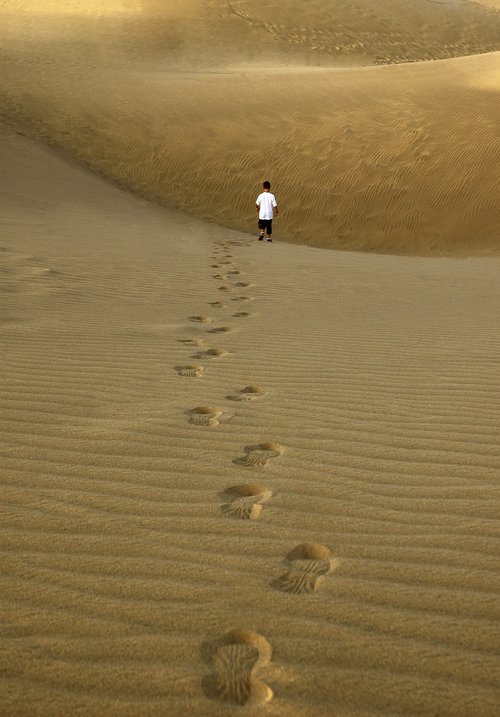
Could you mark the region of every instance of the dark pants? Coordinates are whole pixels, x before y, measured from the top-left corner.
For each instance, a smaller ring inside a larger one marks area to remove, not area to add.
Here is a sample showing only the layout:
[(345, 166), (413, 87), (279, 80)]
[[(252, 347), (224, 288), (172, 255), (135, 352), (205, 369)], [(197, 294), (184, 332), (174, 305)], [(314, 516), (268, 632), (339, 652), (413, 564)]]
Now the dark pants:
[(260, 219), (258, 221), (258, 226), (260, 230), (265, 230), (268, 236), (271, 236), (272, 232), (272, 220)]

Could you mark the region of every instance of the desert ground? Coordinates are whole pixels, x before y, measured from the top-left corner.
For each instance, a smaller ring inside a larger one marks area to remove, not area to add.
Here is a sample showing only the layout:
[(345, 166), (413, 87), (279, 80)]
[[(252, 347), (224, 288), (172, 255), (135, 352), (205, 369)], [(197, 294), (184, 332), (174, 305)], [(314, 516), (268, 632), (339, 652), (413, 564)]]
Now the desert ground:
[[(0, 713), (9, 717), (231, 717), (242, 714), (276, 717), (497, 717), (500, 709), (500, 439), (500, 1), (376, 0), (245, 1), (202, 0), (0, 0), (0, 227), (0, 425), (2, 585)], [(280, 207), (272, 243), (257, 241), (254, 203), (263, 179), (271, 179)]]

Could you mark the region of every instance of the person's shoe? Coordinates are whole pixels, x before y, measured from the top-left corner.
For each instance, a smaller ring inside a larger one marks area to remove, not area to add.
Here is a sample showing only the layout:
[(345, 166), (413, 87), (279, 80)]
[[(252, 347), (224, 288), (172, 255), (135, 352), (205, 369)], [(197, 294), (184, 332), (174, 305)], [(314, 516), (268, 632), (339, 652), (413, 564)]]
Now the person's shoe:
[(264, 238), (264, 234), (262, 231), (259, 235), (258, 239), (261, 240), (265, 239)]
[(273, 241), (271, 237), (268, 237), (267, 240), (268, 242), (272, 242)]

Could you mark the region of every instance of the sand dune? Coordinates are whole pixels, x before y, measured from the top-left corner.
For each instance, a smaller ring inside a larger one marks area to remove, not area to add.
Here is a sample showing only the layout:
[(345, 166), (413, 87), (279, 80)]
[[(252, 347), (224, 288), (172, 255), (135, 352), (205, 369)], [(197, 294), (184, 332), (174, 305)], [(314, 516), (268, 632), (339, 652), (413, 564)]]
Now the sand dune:
[[(309, 2), (181, 0), (0, 0), (0, 163), (3, 173), (0, 255), (0, 463), (2, 478), (2, 649), (0, 713), (9, 717), (126, 716), (216, 717), (250, 713), (280, 717), (497, 717), (500, 702), (498, 517), (499, 513), (499, 276), (498, 241), (500, 22), (499, 3), (380, 0)], [(264, 176), (271, 178), (282, 208), (273, 244), (256, 241), (254, 199)]]
[[(161, 72), (109, 71), (104, 82), (99, 70), (88, 70), (74, 85), (71, 71), (36, 72), (17, 69), (10, 91), (4, 97), (6, 112), (29, 132), (34, 132), (70, 153), (104, 175), (172, 207), (241, 230), (252, 231), (255, 222), (253, 204), (262, 177), (272, 178), (283, 210), (278, 225), (281, 239), (318, 246), (413, 254), (498, 254), (500, 163), (500, 94), (491, 85), (500, 75), (500, 53), (472, 58), (380, 68), (294, 72), (262, 71), (259, 77), (250, 72), (237, 74), (166, 74)], [(258, 101), (263, 78), (271, 102)], [(490, 86), (484, 86), (483, 77), (490, 77)]]
[(438, 59), (500, 50), (500, 17), (497, 0), (490, 2), (474, 2), (417, 0), (411, 3), (400, 0), (359, 0), (354, 4), (345, 0), (309, 0), (306, 7), (296, 0), (281, 2), (277, 0), (168, 0), (114, 0), (104, 3), (94, 0), (65, 2), (61, 0), (1, 0), (0, 7), (9, 17), (15, 33), (25, 33), (38, 41), (50, 38), (52, 45), (45, 49), (52, 55), (58, 51), (52, 41), (64, 43), (64, 52), (82, 59), (82, 45), (93, 46), (101, 57), (106, 47), (123, 56), (152, 56), (157, 61), (192, 69), (202, 67), (221, 67), (241, 62), (327, 65), (378, 64)]
[[(400, 13), (401, 2), (346, 4), (309, 3), (305, 17), (298, 4), (252, 3), (192, 2), (170, 4), (167, 18), (160, 15), (161, 4), (118, 3), (114, 15), (92, 16), (90, 3), (85, 12), (62, 15), (55, 0), (36, 13), (10, 13), (3, 7), (8, 29), (1, 93), (4, 117), (25, 132), (54, 144), (109, 178), (165, 205), (246, 232), (254, 225), (253, 200), (264, 177), (272, 179), (283, 209), (279, 226), (282, 239), (324, 247), (424, 255), (498, 254), (500, 138), (498, 130), (500, 53), (381, 67), (326, 67), (330, 65), (361, 64), (443, 57), (496, 49), (500, 36), (500, 13), (475, 3), (434, 3), (423, 1)], [(340, 31), (363, 39), (363, 55), (330, 51)], [(263, 17), (268, 25), (262, 50), (252, 32), (262, 33)], [(301, 54), (295, 47), (313, 47), (319, 56)], [(163, 37), (164, 32), (176, 33), (177, 40)]]

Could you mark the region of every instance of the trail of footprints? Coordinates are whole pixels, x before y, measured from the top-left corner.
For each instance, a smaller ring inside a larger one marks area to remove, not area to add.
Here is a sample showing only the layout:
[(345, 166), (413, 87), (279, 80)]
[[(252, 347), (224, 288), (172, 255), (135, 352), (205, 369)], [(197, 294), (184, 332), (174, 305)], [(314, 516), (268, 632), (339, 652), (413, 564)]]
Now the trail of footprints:
[[(212, 673), (203, 679), (203, 688), (207, 697), (238, 706), (256, 706), (266, 704), (273, 696), (272, 690), (257, 674), (271, 662), (272, 647), (261, 634), (244, 630), (233, 630), (214, 642), (205, 644), (201, 650)], [(284, 571), (270, 583), (274, 589), (293, 595), (312, 593), (319, 589), (338, 564), (327, 547), (317, 543), (302, 543), (286, 555)], [(257, 520), (272, 497), (272, 491), (260, 482), (246, 482), (228, 487), (222, 493), (221, 513), (228, 518), (242, 520)], [(242, 272), (232, 264), (233, 257), (229, 250), (230, 246), (243, 246), (242, 242), (217, 242), (210, 268), (220, 270), (212, 277), (217, 281), (229, 282), (217, 286), (218, 291), (227, 294), (232, 302), (251, 302), (254, 297), (246, 295), (229, 295), (237, 290), (252, 287), (251, 283), (241, 280)], [(263, 468), (281, 457), (286, 449), (278, 443), (264, 442), (242, 448), (242, 455), (235, 458), (232, 463), (251, 470)], [(220, 408), (209, 405), (200, 405), (187, 411), (189, 423), (204, 427), (219, 427), (224, 413)], [(190, 358), (212, 360), (230, 356), (230, 352), (225, 347), (207, 346), (205, 336), (178, 339), (187, 347), (199, 350)], [(222, 336), (231, 333), (235, 328), (231, 325), (218, 325), (220, 321), (209, 315), (194, 315), (188, 317), (191, 322), (205, 326), (205, 334)], [(226, 396), (227, 400), (245, 403), (263, 399), (269, 392), (259, 385), (250, 384)], [(205, 367), (197, 362), (174, 367), (180, 376), (197, 379), (203, 378)], [(237, 311), (231, 314), (235, 319), (249, 319), (256, 314), (246, 311)], [(215, 310), (228, 309), (227, 301), (215, 300), (208, 303)]]

